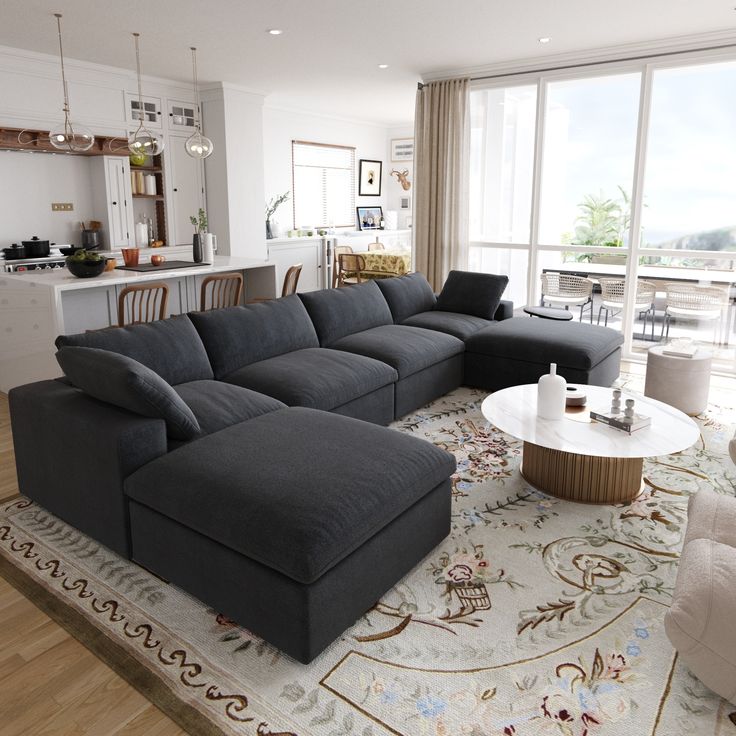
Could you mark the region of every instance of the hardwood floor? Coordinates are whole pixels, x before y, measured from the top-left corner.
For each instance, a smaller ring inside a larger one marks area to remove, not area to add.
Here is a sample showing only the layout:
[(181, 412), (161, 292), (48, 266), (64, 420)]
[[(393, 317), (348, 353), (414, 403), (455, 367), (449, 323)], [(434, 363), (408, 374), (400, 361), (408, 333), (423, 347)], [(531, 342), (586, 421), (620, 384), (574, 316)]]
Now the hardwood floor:
[[(186, 733), (94, 655), (0, 577), (0, 733), (4, 736), (76, 736), (80, 735), (111, 736), (173, 736)], [(7, 397), (0, 393), (0, 501), (18, 494)]]

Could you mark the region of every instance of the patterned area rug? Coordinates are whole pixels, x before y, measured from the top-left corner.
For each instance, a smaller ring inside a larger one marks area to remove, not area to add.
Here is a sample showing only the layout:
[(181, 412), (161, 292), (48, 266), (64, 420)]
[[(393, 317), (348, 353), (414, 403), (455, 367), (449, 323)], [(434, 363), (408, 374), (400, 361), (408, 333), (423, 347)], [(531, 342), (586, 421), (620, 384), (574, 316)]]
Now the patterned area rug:
[[(519, 476), (520, 443), (486, 424), (480, 412), (483, 393), (461, 388), (393, 426), (396, 430), (427, 439), (454, 453), (459, 465), (454, 484), (452, 535), (310, 666), (295, 663), (229, 619), (108, 551), (25, 499), (5, 503), (0, 513), (0, 552), (6, 574), (192, 733), (264, 736), (502, 736), (736, 735), (736, 708), (714, 696), (689, 673), (670, 646), (663, 629), (663, 615), (670, 602), (685, 522), (688, 496), (706, 486), (733, 495), (736, 472), (725, 452), (736, 418), (733, 408), (714, 406), (699, 420), (703, 440), (688, 452), (645, 461), (645, 490), (632, 504), (589, 507), (546, 497), (528, 486)], [(630, 388), (642, 389), (638, 379), (629, 379)], [(244, 595), (268, 595), (268, 591), (243, 591)]]

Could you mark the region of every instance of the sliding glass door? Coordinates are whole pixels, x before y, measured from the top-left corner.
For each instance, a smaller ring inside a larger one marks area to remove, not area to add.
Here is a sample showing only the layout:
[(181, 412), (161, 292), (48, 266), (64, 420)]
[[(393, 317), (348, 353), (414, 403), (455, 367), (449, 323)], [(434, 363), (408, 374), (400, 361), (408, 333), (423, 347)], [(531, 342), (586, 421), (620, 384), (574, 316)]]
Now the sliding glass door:
[(733, 310), (736, 256), (736, 96), (736, 60), (722, 55), (688, 55), (682, 57), (568, 70), (563, 73), (522, 77), (524, 83), (499, 81), (471, 90), (470, 269), (509, 274), (511, 295), (517, 307), (545, 301), (543, 274), (565, 274), (583, 289), (592, 282), (592, 309), (585, 308), (583, 318), (624, 332), (626, 357), (633, 358), (662, 341), (688, 337), (712, 348), (721, 368), (732, 370), (736, 362), (731, 336), (736, 328)]

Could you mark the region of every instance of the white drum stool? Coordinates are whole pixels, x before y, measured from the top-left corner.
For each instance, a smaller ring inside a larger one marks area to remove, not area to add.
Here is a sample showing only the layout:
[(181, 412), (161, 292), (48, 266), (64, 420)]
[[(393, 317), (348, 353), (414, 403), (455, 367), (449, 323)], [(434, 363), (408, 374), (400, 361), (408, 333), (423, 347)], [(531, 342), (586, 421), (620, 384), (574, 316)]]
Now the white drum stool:
[(699, 349), (692, 358), (668, 355), (664, 355), (665, 346), (658, 346), (650, 349), (648, 355), (644, 395), (661, 401), (691, 416), (699, 414), (707, 408), (712, 358), (712, 353)]

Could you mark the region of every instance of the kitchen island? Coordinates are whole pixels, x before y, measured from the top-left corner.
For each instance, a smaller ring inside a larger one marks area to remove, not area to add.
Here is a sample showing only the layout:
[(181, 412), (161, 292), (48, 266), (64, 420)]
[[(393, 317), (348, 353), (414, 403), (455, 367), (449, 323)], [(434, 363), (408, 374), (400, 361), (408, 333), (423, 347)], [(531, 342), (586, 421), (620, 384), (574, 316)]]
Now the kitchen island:
[(169, 314), (179, 314), (198, 309), (201, 280), (211, 274), (227, 272), (242, 273), (244, 280), (244, 300), (259, 297), (274, 298), (277, 294), (275, 265), (270, 262), (222, 256), (216, 256), (213, 264), (167, 270), (165, 263), (153, 271), (139, 272), (116, 269), (92, 278), (77, 278), (65, 269), (44, 270), (0, 275), (0, 391), (7, 393), (12, 387), (33, 381), (57, 377), (61, 372), (56, 362), (54, 340), (59, 334), (70, 334), (117, 325), (117, 296), (127, 286), (148, 282), (165, 281), (169, 287)]

